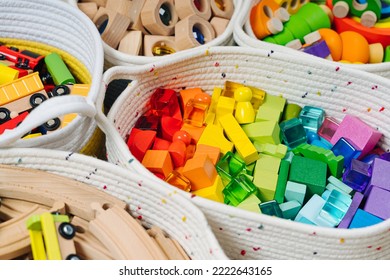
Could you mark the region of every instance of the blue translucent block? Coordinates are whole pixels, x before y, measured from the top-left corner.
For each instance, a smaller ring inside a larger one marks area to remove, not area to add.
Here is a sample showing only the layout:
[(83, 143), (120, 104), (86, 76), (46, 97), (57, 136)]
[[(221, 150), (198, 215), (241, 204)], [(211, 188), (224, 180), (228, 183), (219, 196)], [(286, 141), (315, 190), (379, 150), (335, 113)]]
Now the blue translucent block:
[(300, 113), (299, 118), (301, 120), (303, 127), (307, 130), (317, 133), (318, 130), (321, 126), (323, 122), (325, 117), (325, 113), (323, 109), (316, 107), (308, 106), (304, 106)]
[(372, 165), (373, 161), (374, 163), (375, 158), (380, 158), (380, 156), (376, 154), (370, 154), (366, 155), (363, 159), (362, 157), (361, 161), (366, 163)]
[(356, 159), (352, 159), (350, 167), (346, 169), (346, 170), (343, 175), (342, 181), (349, 186), (355, 190), (363, 193), (368, 184), (371, 178), (372, 172), (372, 166), (369, 164), (362, 161), (360, 161)]
[(256, 194), (258, 190), (257, 188), (248, 177), (244, 174), (239, 174), (239, 175), (230, 181), (228, 185), (224, 188), (222, 192), (224, 196), (224, 202), (231, 205), (236, 206), (239, 204), (252, 194)]
[(315, 132), (310, 130), (306, 130), (307, 143), (309, 144), (313, 144), (311, 143), (316, 140), (320, 141), (320, 139), (319, 135)]
[(325, 149), (330, 150), (333, 146), (332, 144), (323, 138), (320, 138), (320, 140), (316, 140), (312, 141), (311, 145), (320, 147)]
[(344, 193), (334, 189), (330, 193), (324, 205), (319, 214), (318, 220), (324, 220), (333, 226), (337, 226), (341, 221), (345, 215), (349, 208), (353, 200), (348, 195)]
[(299, 119), (295, 118), (292, 118), (292, 119), (284, 121), (280, 124), (280, 126), (282, 137), (283, 142), (291, 149), (303, 143), (306, 143), (307, 139), (305, 130), (302, 124)]
[(245, 163), (239, 156), (232, 153), (232, 152), (228, 151), (217, 163), (216, 165), (216, 169), (222, 180), (224, 184), (225, 185), (226, 185), (234, 178), (239, 174), (245, 171), (246, 164)]
[(307, 224), (317, 224), (315, 220), (318, 216), (325, 203), (325, 200), (315, 193), (304, 205), (298, 213), (294, 220), (295, 221)]
[(354, 143), (350, 140), (343, 137), (341, 137), (335, 144), (331, 149), (336, 157), (340, 155), (344, 156), (344, 167), (346, 167), (350, 166), (351, 161), (354, 157), (355, 159), (360, 156), (361, 152)]
[(262, 213), (267, 215), (281, 217), (279, 218), (283, 218), (283, 214), (280, 208), (278, 203), (274, 200), (269, 201), (258, 204), (261, 210)]

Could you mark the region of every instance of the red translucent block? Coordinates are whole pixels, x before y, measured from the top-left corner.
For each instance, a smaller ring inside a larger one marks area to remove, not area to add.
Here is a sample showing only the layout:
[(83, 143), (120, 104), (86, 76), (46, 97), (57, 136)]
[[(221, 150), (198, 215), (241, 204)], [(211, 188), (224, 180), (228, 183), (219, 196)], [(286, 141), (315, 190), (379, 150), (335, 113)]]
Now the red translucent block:
[(134, 126), (136, 128), (143, 130), (149, 130), (158, 131), (158, 128), (160, 123), (161, 117), (157, 115), (153, 114), (151, 110), (149, 110), (149, 111), (140, 117), (139, 117)]
[(168, 116), (163, 116), (161, 119), (159, 135), (161, 134), (162, 138), (169, 141), (172, 141), (173, 136), (175, 133), (176, 132), (180, 130), (182, 126), (182, 121)]
[(151, 149), (156, 137), (156, 132), (154, 131), (142, 130), (135, 128), (133, 128), (130, 134), (127, 142), (127, 146), (128, 146), (130, 151), (133, 155), (138, 161), (142, 162), (142, 161), (147, 150)]
[(173, 141), (170, 145), (168, 149), (169, 152), (174, 166), (174, 168), (180, 167), (184, 166), (184, 165), (186, 161), (186, 145), (181, 141)]
[(179, 109), (179, 105), (178, 98), (175, 91), (171, 89), (164, 89), (158, 88), (153, 94), (150, 99), (150, 104), (151, 102), (152, 109), (156, 110), (157, 114), (161, 116), (164, 115), (173, 116), (177, 111)]

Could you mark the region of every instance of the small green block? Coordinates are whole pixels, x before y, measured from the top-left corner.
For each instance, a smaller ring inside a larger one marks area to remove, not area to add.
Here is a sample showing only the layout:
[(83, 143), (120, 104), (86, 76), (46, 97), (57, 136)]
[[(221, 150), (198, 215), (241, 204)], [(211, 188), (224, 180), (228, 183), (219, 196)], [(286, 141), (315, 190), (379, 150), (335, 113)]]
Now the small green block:
[(277, 184), (274, 198), (279, 204), (284, 202), (285, 191), (286, 189), (289, 171), (290, 166), (290, 162), (285, 160), (282, 160), (280, 166), (279, 171)]
[(291, 163), (294, 156), (294, 154), (290, 149), (286, 154), (284, 158), (282, 159), (288, 161), (290, 163)]
[(269, 155), (283, 159), (285, 156), (287, 152), (288, 148), (286, 145), (280, 144), (276, 145), (268, 143), (264, 143), (264, 144), (254, 141), (253, 143), (258, 152), (260, 153)]
[(240, 174), (232, 180), (230, 182), (223, 190), (222, 192), (224, 196), (224, 200), (226, 204), (230, 204), (234, 206), (236, 206), (239, 204), (252, 194), (254, 194), (258, 192), (258, 190), (256, 186), (250, 180), (245, 174)]
[(262, 106), (265, 106), (275, 108), (273, 109), (280, 111), (281, 113), (285, 110), (284, 109), (286, 103), (286, 99), (279, 95), (279, 96), (276, 95), (266, 94), (264, 102)]
[(260, 200), (264, 202), (269, 201), (274, 199), (276, 188), (278, 178), (278, 174), (277, 173), (273, 173), (265, 170), (257, 170), (257, 172), (255, 168), (255, 172), (253, 181), (254, 185), (258, 188), (259, 192), (259, 196)]
[(283, 218), (287, 219), (294, 220), (302, 206), (298, 201), (293, 200), (280, 204), (279, 205), (283, 215)]
[(259, 143), (263, 143), (280, 144), (280, 129), (279, 124), (275, 121), (263, 121), (259, 122), (255, 122), (250, 124), (243, 125), (242, 128), (246, 134), (252, 142), (255, 141)]
[(286, 105), (284, 111), (283, 110), (282, 121), (284, 121), (289, 120), (295, 118), (299, 118), (299, 115), (302, 109), (302, 107), (296, 104), (290, 103)]
[(288, 181), (286, 185), (285, 195), (284, 196), (287, 202), (288, 201), (297, 201), (302, 205), (304, 201), (305, 196), (307, 187), (303, 184), (297, 183), (290, 181)]
[(342, 172), (344, 167), (344, 157), (340, 155), (336, 157), (332, 151), (324, 148), (304, 143), (293, 149), (294, 154), (299, 154), (305, 157), (320, 161), (326, 163), (329, 169), (331, 175), (338, 178), (342, 176)]
[(305, 200), (306, 201), (315, 194), (321, 196), (325, 189), (327, 176), (327, 165), (320, 161), (298, 156), (294, 156), (292, 160), (290, 168), (289, 181), (305, 184), (307, 188)]
[(335, 176), (330, 176), (327, 181), (339, 189), (343, 192), (347, 194), (352, 194), (350, 193), (354, 190), (353, 189), (344, 183), (340, 180), (334, 177)]
[(383, 62), (390, 62), (390, 45), (385, 48), (385, 52)]
[(251, 195), (239, 204), (236, 207), (241, 209), (257, 213), (261, 213), (261, 211), (259, 205), (261, 202), (259, 198), (255, 195), (253, 194)]
[(246, 174), (252, 176), (253, 176), (254, 171), (256, 164), (256, 162), (253, 163), (248, 165), (246, 165), (245, 170)]
[(263, 105), (261, 105), (258, 110), (256, 116), (255, 121), (257, 122), (269, 120), (270, 121), (274, 121), (279, 122), (281, 117), (281, 113), (279, 110), (275, 110), (274, 108)]
[(256, 172), (259, 170), (263, 170), (268, 171), (273, 173), (278, 174), (279, 169), (281, 161), (281, 159), (279, 158), (264, 154), (259, 154), (259, 158), (256, 162), (255, 170), (254, 171), (254, 176), (256, 176)]

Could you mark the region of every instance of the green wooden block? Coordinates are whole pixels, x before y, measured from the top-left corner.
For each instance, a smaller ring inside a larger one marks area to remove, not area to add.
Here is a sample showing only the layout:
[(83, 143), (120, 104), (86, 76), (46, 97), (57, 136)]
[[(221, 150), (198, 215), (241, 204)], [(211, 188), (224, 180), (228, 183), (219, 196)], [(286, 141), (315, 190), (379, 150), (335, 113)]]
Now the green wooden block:
[(284, 111), (283, 110), (282, 121), (284, 121), (289, 120), (295, 118), (299, 118), (299, 115), (302, 109), (302, 107), (296, 104), (290, 103), (286, 105)]
[(286, 187), (288, 179), (289, 170), (290, 166), (290, 162), (285, 160), (282, 160), (280, 166), (278, 175), (278, 179), (274, 198), (279, 204), (284, 202), (284, 199)]
[(280, 129), (279, 124), (275, 121), (263, 121), (259, 122), (255, 122), (250, 124), (242, 125), (242, 128), (248, 137), (252, 142), (255, 141), (259, 143), (267, 143), (276, 144), (276, 145), (280, 144)]
[(390, 45), (385, 48), (385, 52), (383, 62), (390, 62)]
[(282, 114), (280, 111), (273, 108), (269, 106), (261, 105), (258, 110), (256, 116), (255, 121), (257, 122), (269, 120), (270, 121), (274, 121), (279, 122)]
[(305, 184), (307, 188), (305, 199), (305, 203), (311, 197), (315, 194), (321, 196), (325, 189), (327, 176), (327, 165), (323, 162), (304, 157), (298, 156), (294, 156), (291, 163), (290, 168), (289, 181)]
[(235, 207), (237, 207), (241, 209), (257, 213), (261, 213), (261, 211), (259, 205), (261, 202), (259, 198), (256, 195), (252, 194), (239, 204)]
[(288, 148), (286, 145), (280, 144), (276, 145), (268, 143), (259, 143), (255, 141), (253, 143), (258, 152), (260, 153), (269, 155), (283, 159), (285, 156), (287, 152)]
[(306, 192), (307, 187), (303, 184), (290, 181), (288, 181), (286, 185), (285, 195), (284, 196), (286, 201), (297, 201), (301, 204), (303, 204)]
[(266, 94), (264, 102), (262, 106), (272, 107), (273, 108), (276, 110), (280, 111), (282, 113), (286, 104), (286, 99), (279, 95), (279, 96), (276, 95)]
[(279, 205), (281, 212), (282, 210), (283, 218), (287, 219), (294, 220), (302, 206), (298, 201), (294, 200), (279, 204)]
[(344, 166), (344, 157), (340, 155), (336, 157), (332, 151), (324, 148), (304, 143), (293, 149), (294, 154), (299, 154), (305, 157), (317, 160), (326, 163), (329, 169), (330, 174), (337, 178), (341, 178)]
[(256, 170), (255, 168), (255, 172), (253, 181), (254, 185), (258, 188), (259, 192), (259, 197), (261, 201), (266, 202), (274, 199), (275, 195), (277, 182), (278, 178), (278, 174), (277, 173), (273, 173), (265, 170)]
[(279, 158), (264, 154), (259, 154), (259, 158), (256, 162), (256, 164), (254, 172), (254, 176), (256, 176), (256, 172), (259, 170), (265, 170), (273, 173), (278, 174), (279, 169), (281, 161), (281, 159)]

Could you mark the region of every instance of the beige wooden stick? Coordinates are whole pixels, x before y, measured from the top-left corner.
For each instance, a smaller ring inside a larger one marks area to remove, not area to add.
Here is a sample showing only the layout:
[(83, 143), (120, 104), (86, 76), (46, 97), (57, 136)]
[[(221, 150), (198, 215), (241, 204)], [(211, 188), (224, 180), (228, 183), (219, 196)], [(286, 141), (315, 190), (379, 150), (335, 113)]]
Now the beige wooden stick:
[(96, 14), (98, 10), (98, 7), (96, 3), (92, 2), (88, 3), (78, 3), (77, 5), (80, 10), (84, 13), (92, 20)]

